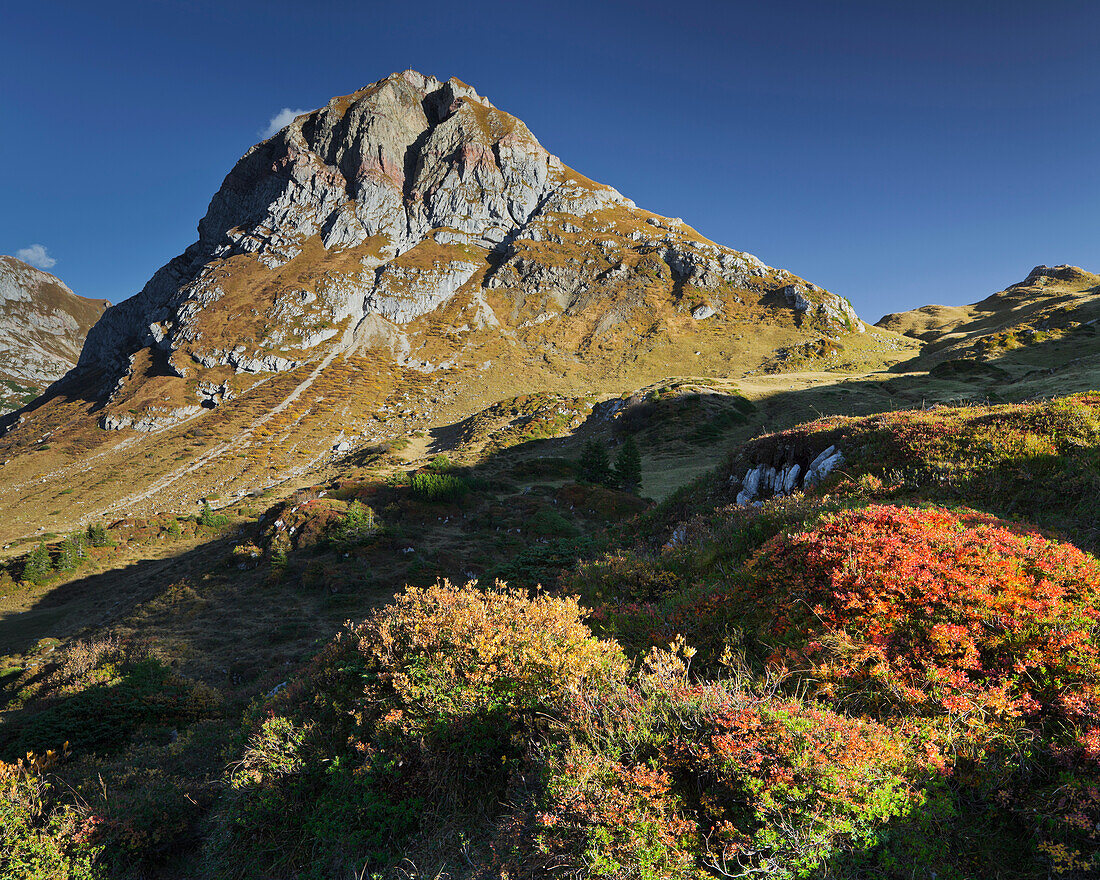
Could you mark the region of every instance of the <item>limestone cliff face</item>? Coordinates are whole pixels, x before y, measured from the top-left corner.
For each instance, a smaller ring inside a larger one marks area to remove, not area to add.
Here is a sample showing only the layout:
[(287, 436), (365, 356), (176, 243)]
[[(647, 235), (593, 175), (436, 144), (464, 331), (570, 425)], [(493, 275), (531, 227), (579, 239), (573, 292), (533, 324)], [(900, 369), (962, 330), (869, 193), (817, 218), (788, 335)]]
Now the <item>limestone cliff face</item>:
[(158, 353), (168, 374), (187, 379), (217, 367), (255, 373), (286, 371), (336, 350), (388, 345), (399, 359), (428, 368), (456, 361), (445, 352), (417, 360), (413, 322), (452, 303), (461, 303), (459, 329), (493, 326), (514, 342), (535, 343), (523, 328), (553, 320), (559, 332), (553, 350), (583, 358), (594, 338), (646, 311), (644, 290), (660, 287), (678, 309), (703, 321), (743, 303), (738, 291), (765, 291), (797, 284), (798, 298), (777, 304), (822, 323), (862, 327), (843, 300), (744, 254), (711, 243), (682, 223), (644, 212), (615, 190), (586, 179), (549, 154), (521, 121), (497, 109), (467, 85), (406, 70), (300, 117), (276, 135), (250, 149), (225, 179), (200, 224), (198, 241), (156, 273), (138, 295), (108, 310), (89, 336), (79, 363), (106, 372), (105, 391), (133, 372), (135, 353), (148, 348)]
[(105, 300), (92, 300), (77, 296), (58, 278), (9, 256), (0, 256), (0, 414), (16, 409), (40, 394), (48, 385), (65, 375), (76, 363), (86, 335), (108, 304)]

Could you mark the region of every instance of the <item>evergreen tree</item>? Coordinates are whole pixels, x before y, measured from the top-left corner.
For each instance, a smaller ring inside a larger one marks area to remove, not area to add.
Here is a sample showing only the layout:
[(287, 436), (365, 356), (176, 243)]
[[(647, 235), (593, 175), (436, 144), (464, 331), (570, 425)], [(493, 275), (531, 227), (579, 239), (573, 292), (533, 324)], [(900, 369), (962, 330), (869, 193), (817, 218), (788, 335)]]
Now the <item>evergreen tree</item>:
[(586, 482), (608, 486), (612, 484), (613, 478), (610, 460), (606, 447), (598, 440), (593, 439), (586, 443), (579, 464), (582, 479)]
[(27, 582), (38, 584), (47, 580), (53, 574), (53, 567), (49, 551), (44, 543), (40, 543), (38, 547), (29, 554), (24, 568), (22, 579)]
[(87, 544), (94, 547), (102, 547), (111, 545), (113, 542), (102, 522), (88, 525), (86, 533)]
[(341, 550), (350, 549), (365, 543), (377, 533), (378, 529), (373, 510), (369, 507), (361, 504), (358, 500), (354, 500), (349, 505), (344, 518), (333, 526), (329, 536), (329, 543), (336, 549)]
[(84, 545), (84, 534), (77, 532), (67, 538), (61, 545), (55, 569), (60, 572), (69, 572), (78, 568), (85, 556)]
[(203, 507), (197, 519), (199, 525), (215, 528), (222, 527), (228, 523), (228, 517), (223, 514), (215, 514), (210, 505), (209, 500), (204, 499), (203, 503)]
[(615, 472), (623, 487), (631, 491), (636, 491), (641, 482), (641, 455), (633, 439), (628, 437), (622, 445), (617, 455), (615, 463)]

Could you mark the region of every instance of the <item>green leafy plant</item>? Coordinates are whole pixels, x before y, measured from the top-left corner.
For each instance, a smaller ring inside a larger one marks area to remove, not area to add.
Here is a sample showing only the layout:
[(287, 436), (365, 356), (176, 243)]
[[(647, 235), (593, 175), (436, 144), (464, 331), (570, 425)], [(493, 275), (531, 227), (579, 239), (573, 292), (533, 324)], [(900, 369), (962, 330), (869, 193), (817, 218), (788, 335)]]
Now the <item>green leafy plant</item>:
[(100, 875), (95, 866), (103, 847), (92, 842), (94, 827), (90, 816), (84, 811), (59, 801), (56, 784), (50, 780), (50, 771), (56, 767), (59, 757), (53, 750), (40, 755), (31, 754), (12, 764), (0, 762), (0, 875), (7, 880), (41, 880), (45, 878), (64, 878), (68, 880), (92, 880)]

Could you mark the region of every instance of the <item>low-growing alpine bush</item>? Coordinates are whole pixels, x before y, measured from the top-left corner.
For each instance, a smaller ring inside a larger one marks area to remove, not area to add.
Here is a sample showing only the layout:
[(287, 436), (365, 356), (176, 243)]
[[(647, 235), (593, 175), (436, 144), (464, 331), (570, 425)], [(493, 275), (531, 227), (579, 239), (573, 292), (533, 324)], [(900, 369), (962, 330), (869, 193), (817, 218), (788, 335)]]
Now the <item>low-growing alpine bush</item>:
[(125, 747), (131, 735), (145, 724), (180, 726), (221, 713), (220, 699), (213, 689), (179, 675), (145, 645), (128, 645), (115, 639), (78, 643), (61, 650), (42, 668), (28, 670), (5, 688), (9, 714), (0, 730), (0, 760), (16, 760), (27, 752), (42, 753), (66, 741), (77, 754), (113, 752)]
[(435, 831), (458, 826), (468, 859), (497, 875), (528, 879), (566, 871), (611, 878), (686, 877), (769, 869), (774, 877), (793, 878), (824, 868), (833, 855), (874, 847), (885, 824), (924, 803), (923, 784), (931, 766), (923, 751), (910, 749), (909, 737), (873, 720), (855, 719), (798, 698), (753, 691), (742, 683), (693, 683), (687, 673), (694, 651), (680, 638), (667, 650), (654, 648), (633, 671), (616, 644), (598, 639), (585, 627), (577, 600), (522, 593), (499, 586), (489, 591), (440, 585), (407, 593), (330, 644), (295, 682), (257, 711), (248, 749), (231, 776), (232, 792), (217, 815), (207, 856), (226, 877), (332, 876), (351, 871), (383, 871), (411, 853), (441, 865), (458, 854)]
[(13, 764), (0, 762), (0, 876), (8, 880), (43, 880), (48, 877), (69, 880), (90, 880), (101, 875), (94, 866), (102, 848), (91, 842), (92, 830), (88, 813), (64, 802), (58, 796), (58, 786), (50, 779), (50, 772), (57, 764), (60, 755), (52, 750), (40, 755), (31, 754)]
[(1079, 725), (1086, 739), (1100, 729), (1100, 563), (1069, 544), (1056, 542), (982, 514), (876, 505), (827, 517), (807, 531), (777, 537), (763, 547), (748, 565), (750, 600), (764, 623), (759, 639), (771, 649), (771, 659), (808, 671), (823, 692), (887, 713), (892, 709), (925, 714), (974, 714), (1031, 719), (1046, 725)]
[(403, 844), (441, 814), (467, 816), (495, 807), (547, 711), (576, 688), (609, 688), (625, 674), (626, 662), (616, 645), (596, 639), (581, 621), (582, 611), (575, 600), (528, 595), (503, 588), (483, 591), (441, 584), (422, 590), (410, 589), (387, 608), (341, 634), (258, 719), (249, 749), (232, 778), (233, 794), (220, 815), (208, 853), (227, 876), (332, 876), (330, 872), (384, 867), (397, 858)]

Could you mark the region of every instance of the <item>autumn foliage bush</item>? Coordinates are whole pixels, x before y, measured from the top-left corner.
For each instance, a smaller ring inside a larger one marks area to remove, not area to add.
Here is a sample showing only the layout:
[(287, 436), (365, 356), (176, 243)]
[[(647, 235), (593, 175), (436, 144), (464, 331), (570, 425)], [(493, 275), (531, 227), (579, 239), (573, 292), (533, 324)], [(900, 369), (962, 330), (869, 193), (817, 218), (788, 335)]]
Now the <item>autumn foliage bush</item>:
[(876, 505), (827, 517), (807, 531), (779, 536), (764, 546), (749, 564), (749, 602), (763, 621), (757, 638), (771, 647), (771, 659), (806, 672), (826, 695), (888, 715), (891, 711), (1025, 718), (1049, 726), (1078, 725), (1083, 741), (1100, 733), (1100, 563), (1075, 548), (981, 514)]
[(515, 878), (534, 878), (560, 871), (612, 878), (705, 876), (716, 871), (769, 869), (777, 879), (822, 869), (836, 852), (869, 847), (885, 821), (905, 815), (923, 800), (920, 783), (928, 764), (923, 752), (911, 755), (906, 738), (876, 721), (849, 718), (816, 703), (755, 689), (749, 682), (692, 682), (688, 669), (694, 652), (681, 637), (667, 649), (653, 648), (633, 670), (616, 644), (593, 637), (575, 600), (498, 588), (487, 591), (441, 585), (407, 593), (327, 646), (300, 678), (258, 711), (249, 748), (233, 774), (233, 792), (218, 817), (208, 856), (225, 877), (327, 876), (344, 871), (384, 870), (405, 853), (432, 854), (445, 867), (447, 841), (431, 840), (440, 828), (461, 828), (464, 839), (477, 842), (475, 865)]
[(88, 880), (99, 875), (94, 867), (101, 848), (92, 842), (88, 812), (66, 803), (58, 797), (57, 786), (49, 775), (62, 754), (51, 751), (41, 755), (31, 754), (12, 764), (0, 762), (0, 876), (10, 880), (42, 880), (46, 878), (65, 878), (69, 880)]
[[(209, 853), (229, 876), (270, 876), (278, 863), (255, 859), (255, 853), (276, 849), (289, 864), (310, 864), (318, 872), (387, 865), (408, 837), (429, 826), (433, 816), (476, 813), (495, 804), (545, 712), (575, 688), (604, 688), (623, 676), (628, 665), (617, 646), (591, 636), (576, 600), (527, 595), (501, 587), (486, 592), (442, 583), (423, 590), (411, 589), (362, 624), (348, 629), (319, 654), (305, 673), (270, 705), (270, 716), (258, 718), (250, 747), (233, 778), (234, 793), (220, 819)], [(236, 862), (234, 853), (250, 854)]]

